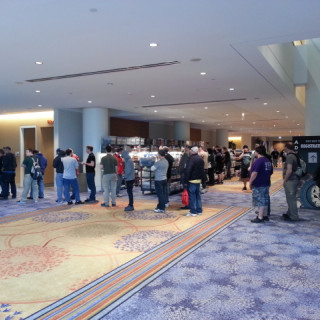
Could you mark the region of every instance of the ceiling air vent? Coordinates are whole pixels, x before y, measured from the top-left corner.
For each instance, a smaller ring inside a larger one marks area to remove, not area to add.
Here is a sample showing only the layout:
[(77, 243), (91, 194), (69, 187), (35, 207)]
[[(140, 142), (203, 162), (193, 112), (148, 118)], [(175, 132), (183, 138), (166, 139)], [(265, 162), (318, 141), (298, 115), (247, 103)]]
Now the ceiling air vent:
[(74, 74), (70, 74), (66, 75), (43, 78), (34, 79), (26, 80), (28, 82), (38, 82), (54, 80), (66, 79), (71, 78), (75, 78), (79, 77), (96, 75), (112, 73), (119, 72), (130, 71), (142, 69), (161, 67), (173, 65), (181, 63), (178, 61), (170, 61), (168, 62), (163, 62), (159, 63), (151, 64), (136, 66), (119, 68), (99, 71), (89, 72)]

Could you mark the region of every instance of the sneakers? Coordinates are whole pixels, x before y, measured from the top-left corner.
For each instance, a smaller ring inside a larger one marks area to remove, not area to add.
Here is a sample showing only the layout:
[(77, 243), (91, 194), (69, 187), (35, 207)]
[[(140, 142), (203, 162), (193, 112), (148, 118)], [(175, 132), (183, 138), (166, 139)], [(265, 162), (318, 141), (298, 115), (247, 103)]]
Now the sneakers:
[(192, 216), (193, 217), (198, 216), (198, 214), (189, 212), (185, 214), (184, 215), (184, 216), (191, 217)]
[(154, 212), (157, 213), (165, 213), (165, 210), (157, 209), (155, 209)]
[(263, 219), (265, 221), (269, 221), (270, 220), (268, 216), (264, 216)]
[(245, 187), (244, 186), (242, 190), (243, 190), (243, 191), (248, 189)]
[(112, 207), (116, 207), (116, 204), (112, 204)]
[(18, 201), (18, 204), (22, 205), (26, 204), (26, 201)]
[(73, 203), (73, 201), (71, 201), (67, 202), (68, 205), (72, 205)]
[(101, 207), (109, 207), (109, 205), (104, 203), (103, 204), (102, 202)]
[(85, 203), (82, 201), (77, 201), (76, 200), (75, 205), (80, 205)]
[(180, 209), (185, 210), (190, 210), (190, 207), (186, 206), (182, 207), (180, 207)]
[(165, 207), (168, 208), (170, 204), (169, 203), (169, 202), (165, 204)]
[(120, 194), (115, 195), (120, 198), (121, 197), (123, 196)]
[(124, 211), (134, 211), (134, 207), (129, 205), (126, 207), (125, 207)]
[(260, 219), (257, 217), (254, 219), (250, 221), (253, 223), (264, 223), (264, 219)]

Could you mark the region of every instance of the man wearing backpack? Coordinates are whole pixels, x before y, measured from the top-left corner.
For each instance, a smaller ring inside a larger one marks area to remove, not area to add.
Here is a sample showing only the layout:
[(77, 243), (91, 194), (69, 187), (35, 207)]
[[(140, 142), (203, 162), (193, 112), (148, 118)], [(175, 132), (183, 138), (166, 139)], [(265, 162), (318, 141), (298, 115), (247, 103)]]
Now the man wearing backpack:
[(299, 176), (296, 175), (295, 172), (298, 168), (298, 158), (294, 151), (294, 147), (292, 143), (286, 143), (284, 149), (287, 155), (286, 157), (286, 161), (283, 168), (283, 184), (285, 192), (287, 204), (288, 204), (288, 209), (286, 213), (281, 216), (286, 220), (291, 221), (298, 221), (299, 219), (297, 204), (296, 196), (297, 190), (299, 183)]
[(32, 184), (33, 190), (33, 198), (35, 203), (39, 202), (38, 201), (38, 187), (37, 180), (33, 179), (31, 175), (31, 171), (33, 166), (33, 164), (37, 162), (37, 158), (34, 156), (33, 151), (32, 149), (26, 149), (26, 157), (21, 165), (21, 167), (25, 167), (25, 174), (23, 182), (23, 190), (19, 204), (26, 204), (27, 196)]
[(246, 188), (247, 183), (249, 180), (249, 169), (251, 161), (251, 154), (247, 145), (244, 145), (242, 154), (238, 157), (238, 160), (241, 160), (241, 166), (240, 164), (241, 172), (241, 181), (243, 182), (244, 186), (242, 190), (247, 190), (247, 186)]

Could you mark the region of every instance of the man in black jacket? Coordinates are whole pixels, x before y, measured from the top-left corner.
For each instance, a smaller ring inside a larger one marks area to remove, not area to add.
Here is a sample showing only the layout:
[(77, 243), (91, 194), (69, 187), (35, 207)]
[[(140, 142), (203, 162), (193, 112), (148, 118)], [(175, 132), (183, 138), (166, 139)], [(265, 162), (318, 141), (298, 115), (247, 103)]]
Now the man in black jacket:
[(56, 151), (57, 155), (53, 161), (53, 166), (56, 170), (56, 182), (57, 194), (57, 198), (56, 202), (61, 203), (63, 202), (62, 193), (63, 195), (63, 176), (64, 168), (61, 158), (65, 156), (65, 151), (58, 148)]
[(185, 183), (187, 183), (188, 187), (189, 200), (190, 212), (187, 213), (186, 216), (196, 216), (202, 214), (202, 206), (200, 188), (200, 184), (203, 178), (204, 172), (204, 162), (202, 158), (198, 154), (198, 147), (192, 147), (190, 151), (190, 156), (187, 163), (185, 173)]
[(169, 154), (169, 148), (166, 146), (164, 146), (163, 149), (165, 152), (165, 158), (168, 162), (169, 166), (168, 165), (167, 176), (167, 192), (165, 196), (166, 196), (166, 203), (165, 207), (169, 207), (169, 203), (170, 185), (170, 181), (172, 173), (172, 167), (174, 162), (174, 158)]
[(3, 148), (5, 154), (2, 158), (2, 175), (3, 187), (2, 196), (1, 200), (7, 200), (9, 195), (9, 184), (11, 188), (12, 198), (16, 198), (17, 193), (16, 189), (15, 178), (16, 173), (15, 172), (17, 166), (15, 154), (11, 153), (11, 148), (8, 146)]

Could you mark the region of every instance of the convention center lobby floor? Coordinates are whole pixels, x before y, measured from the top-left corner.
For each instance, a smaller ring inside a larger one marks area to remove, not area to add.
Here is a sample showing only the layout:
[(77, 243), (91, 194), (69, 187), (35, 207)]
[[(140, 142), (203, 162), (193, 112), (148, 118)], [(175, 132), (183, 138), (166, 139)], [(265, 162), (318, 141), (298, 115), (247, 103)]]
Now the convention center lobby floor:
[[(299, 209), (301, 221), (297, 222), (284, 221), (281, 216), (287, 209), (280, 171), (276, 170), (272, 178), (271, 197), (271, 216), (268, 222), (257, 224), (249, 222), (256, 216), (251, 206), (251, 190), (242, 191), (243, 184), (236, 178), (211, 187), (202, 195), (203, 215), (195, 217), (183, 216), (187, 211), (181, 209), (181, 194), (170, 195), (170, 205), (164, 214), (152, 212), (157, 202), (155, 194), (142, 194), (140, 187), (134, 187), (135, 211), (125, 213), (124, 208), (128, 203), (126, 190), (121, 191), (123, 196), (117, 199), (116, 207), (105, 208), (100, 206), (103, 198), (102, 191), (96, 195), (100, 203), (68, 206), (55, 203), (56, 195), (53, 188), (46, 188), (45, 197), (36, 204), (29, 200), (26, 205), (19, 205), (16, 201), (22, 193), (19, 188), (18, 198), (0, 202), (0, 320), (37, 319), (186, 320), (295, 320), (320, 319), (320, 240), (319, 235), (320, 211)], [(85, 200), (89, 193), (81, 193), (81, 199)]]

